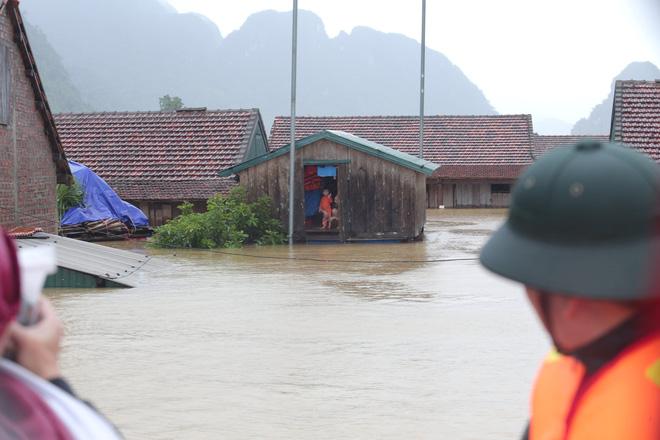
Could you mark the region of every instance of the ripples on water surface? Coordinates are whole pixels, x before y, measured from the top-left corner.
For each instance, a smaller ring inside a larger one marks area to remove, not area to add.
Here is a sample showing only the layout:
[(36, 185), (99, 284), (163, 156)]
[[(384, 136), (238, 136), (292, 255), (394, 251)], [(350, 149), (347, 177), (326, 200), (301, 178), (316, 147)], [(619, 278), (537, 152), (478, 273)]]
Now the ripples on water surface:
[[(92, 400), (119, 426), (128, 439), (344, 439), (427, 439), (517, 439), (527, 417), (528, 392), (538, 362), (548, 345), (523, 298), (521, 287), (486, 273), (475, 260), (439, 263), (342, 263), (250, 258), (203, 251), (137, 250), (157, 257), (132, 279), (140, 287), (120, 290), (52, 290), (48, 292), (66, 324), (63, 369), (80, 394)], [(401, 261), (475, 257), (489, 233), (503, 221), (504, 211), (430, 210), (424, 242), (400, 244), (298, 245), (291, 251), (285, 246), (233, 250), (229, 252), (271, 256), (338, 260)], [(142, 248), (140, 244), (123, 245)]]

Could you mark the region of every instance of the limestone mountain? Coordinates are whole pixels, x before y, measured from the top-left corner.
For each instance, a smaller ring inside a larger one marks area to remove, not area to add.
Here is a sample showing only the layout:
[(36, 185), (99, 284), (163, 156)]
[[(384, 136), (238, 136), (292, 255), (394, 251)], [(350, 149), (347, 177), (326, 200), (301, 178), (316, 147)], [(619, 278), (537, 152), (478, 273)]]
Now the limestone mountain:
[(26, 22), (26, 29), (32, 50), (37, 61), (38, 69), (48, 97), (48, 101), (52, 111), (56, 113), (61, 112), (76, 112), (91, 111), (92, 108), (84, 101), (79, 91), (72, 82), (70, 76), (65, 68), (59, 55), (51, 45), (42, 31), (38, 28)]
[[(158, 98), (166, 94), (181, 97), (187, 106), (205, 106), (211, 108), (260, 108), (268, 126), (276, 114), (288, 114), (289, 96), (291, 13), (266, 11), (251, 15), (241, 28), (223, 38), (217, 27), (205, 17), (195, 14), (180, 14), (161, 0), (31, 0), (22, 4), (28, 20), (39, 27), (62, 57), (63, 64), (85, 100), (96, 110), (158, 110)], [(383, 33), (363, 26), (330, 39), (320, 18), (310, 12), (300, 11), (299, 23), (298, 113), (307, 115), (414, 114), (418, 111), (419, 62), (419, 43), (403, 35)], [(429, 49), (427, 53), (426, 110), (429, 114), (495, 114), (494, 110), (479, 88), (442, 54)]]
[(599, 104), (594, 107), (589, 117), (578, 120), (572, 130), (572, 134), (580, 135), (609, 134), (610, 130), (612, 109), (614, 94), (614, 89), (616, 80), (649, 80), (660, 79), (660, 69), (650, 62), (634, 62), (629, 65), (613, 79), (609, 95)]
[(175, 95), (184, 95), (204, 84), (209, 84), (207, 72), (216, 68), (216, 59), (222, 38), (216, 26), (204, 17), (191, 14), (179, 14), (165, 3), (155, 0), (32, 0), (20, 3), (26, 20), (40, 28), (58, 53), (75, 86), (79, 89), (84, 99), (96, 110), (139, 110), (158, 109), (158, 98), (166, 94)]

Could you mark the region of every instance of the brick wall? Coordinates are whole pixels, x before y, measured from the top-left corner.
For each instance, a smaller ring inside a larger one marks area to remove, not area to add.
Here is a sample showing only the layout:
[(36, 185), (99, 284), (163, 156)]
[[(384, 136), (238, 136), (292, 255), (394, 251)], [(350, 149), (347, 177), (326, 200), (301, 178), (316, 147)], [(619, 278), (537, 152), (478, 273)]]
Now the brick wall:
[(35, 96), (18, 47), (14, 42), (14, 31), (11, 20), (7, 15), (8, 7), (0, 15), (0, 44), (9, 47), (10, 51), (9, 61), (11, 65), (10, 106), (10, 125), (0, 125), (0, 225), (5, 228), (17, 226), (38, 226), (49, 232), (55, 232), (57, 228), (56, 193), (56, 168), (49, 141), (45, 133), (45, 125), (36, 105)]

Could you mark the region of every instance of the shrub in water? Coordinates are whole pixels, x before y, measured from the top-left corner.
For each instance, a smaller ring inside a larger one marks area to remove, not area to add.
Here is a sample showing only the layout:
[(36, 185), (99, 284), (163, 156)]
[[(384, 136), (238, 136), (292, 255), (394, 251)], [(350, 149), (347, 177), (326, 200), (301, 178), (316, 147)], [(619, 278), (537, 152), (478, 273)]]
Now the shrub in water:
[(60, 220), (66, 211), (71, 208), (83, 205), (84, 199), (84, 190), (75, 180), (71, 185), (58, 184), (56, 190), (58, 217)]
[(269, 244), (280, 244), (284, 242), (285, 236), (280, 221), (274, 218), (271, 199), (263, 196), (253, 203), (248, 202), (244, 188), (236, 186), (227, 196), (217, 195), (207, 201), (207, 211), (203, 213), (194, 213), (192, 204), (185, 203), (179, 207), (181, 214), (166, 224), (157, 228), (151, 242), (154, 247), (169, 248), (192, 248), (239, 247), (246, 243)]

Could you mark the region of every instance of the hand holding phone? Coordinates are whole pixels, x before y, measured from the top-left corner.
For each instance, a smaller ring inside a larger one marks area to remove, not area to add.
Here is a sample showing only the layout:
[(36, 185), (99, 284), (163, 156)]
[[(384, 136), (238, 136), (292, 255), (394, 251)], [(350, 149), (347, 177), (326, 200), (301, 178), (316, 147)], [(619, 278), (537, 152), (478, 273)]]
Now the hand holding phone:
[(18, 322), (24, 326), (30, 326), (36, 324), (40, 318), (39, 315), (39, 300), (44, 283), (48, 275), (56, 272), (57, 268), (55, 249), (53, 246), (43, 246), (43, 247), (20, 249), (18, 253), (18, 259), (20, 270), (21, 294), (21, 304), (18, 317)]
[(36, 306), (38, 319), (37, 323), (28, 327), (24, 326), (17, 322), (13, 322), (10, 326), (9, 331), (10, 342), (13, 350), (13, 360), (35, 374), (47, 380), (51, 380), (60, 376), (58, 359), (60, 350), (60, 346), (63, 335), (63, 325), (57, 316), (53, 307), (47, 299), (42, 297), (38, 299)]

